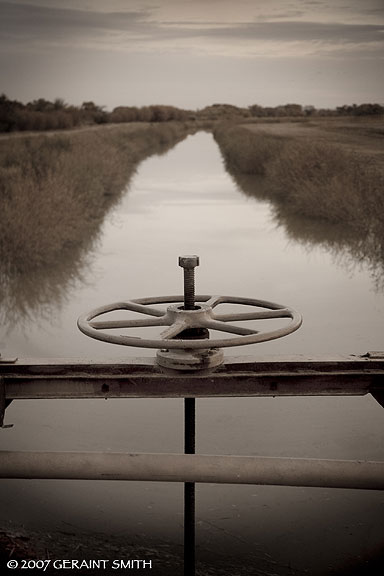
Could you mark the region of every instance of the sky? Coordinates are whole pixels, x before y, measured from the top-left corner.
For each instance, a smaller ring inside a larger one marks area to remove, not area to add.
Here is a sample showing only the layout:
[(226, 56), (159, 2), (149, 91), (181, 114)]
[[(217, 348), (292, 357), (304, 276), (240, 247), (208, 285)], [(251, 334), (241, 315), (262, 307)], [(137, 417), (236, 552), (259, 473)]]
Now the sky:
[(245, 107), (254, 104), (269, 106), (291, 103), (329, 108), (345, 104), (372, 102), (384, 103), (384, 0), (55, 0), (0, 0), (0, 92), (25, 103), (41, 97), (51, 100), (59, 98), (76, 105), (91, 100), (109, 110), (121, 105), (167, 104), (189, 109), (199, 109), (214, 103), (226, 103)]

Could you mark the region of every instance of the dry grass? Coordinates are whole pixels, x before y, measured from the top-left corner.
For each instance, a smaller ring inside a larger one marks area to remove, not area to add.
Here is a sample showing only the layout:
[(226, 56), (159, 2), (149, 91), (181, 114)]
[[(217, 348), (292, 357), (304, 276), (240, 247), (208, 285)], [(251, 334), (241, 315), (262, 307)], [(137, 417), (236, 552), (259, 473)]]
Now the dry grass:
[(349, 124), (345, 120), (337, 122), (324, 122), (320, 127), (315, 124), (282, 124), (252, 127), (222, 125), (214, 134), (220, 148), (227, 168), (246, 193), (272, 201), (278, 222), (288, 226), (294, 216), (297, 230), (297, 219), (302, 218), (302, 227), (307, 228), (305, 222), (321, 222), (349, 230), (343, 237), (359, 260), (367, 260), (372, 267), (384, 268), (384, 161), (381, 124), (356, 122)]
[(224, 125), (219, 126), (214, 132), (214, 137), (218, 143), (225, 160), (228, 169), (243, 174), (252, 174), (265, 175), (271, 162), (282, 149), (285, 143), (284, 139), (279, 136), (272, 135), (262, 131), (258, 132), (257, 136), (247, 128), (235, 125)]
[(315, 219), (322, 219), (338, 223), (342, 222), (357, 229), (371, 230), (372, 226), (376, 227), (375, 220), (384, 218), (384, 166), (381, 170), (375, 158), (366, 154), (340, 146), (334, 142), (318, 141), (285, 136), (260, 130), (253, 132), (242, 126), (231, 126), (215, 130), (215, 137), (219, 145), (228, 169), (234, 173), (263, 175), (267, 177), (270, 198), (284, 205), (285, 209), (299, 215)]
[(371, 161), (355, 153), (349, 153), (335, 146), (322, 143), (315, 143), (308, 147), (304, 142), (292, 143), (275, 159), (269, 170), (269, 175), (272, 180), (275, 198), (282, 202), (287, 202), (287, 209), (297, 214), (316, 219), (322, 219), (337, 223), (342, 222), (358, 230), (368, 230), (374, 221), (377, 211), (384, 212), (384, 198), (382, 193), (384, 181), (383, 176)]
[(57, 135), (0, 140), (0, 211), (2, 224), (0, 230), (0, 318), (6, 315), (9, 323), (14, 323), (17, 315), (24, 315), (40, 305), (64, 296), (68, 284), (79, 276), (87, 254), (97, 240), (102, 222), (109, 209), (117, 202), (135, 171), (139, 162), (151, 154), (163, 152), (187, 135), (189, 127), (181, 123), (169, 124), (159, 126), (133, 127), (127, 126)]

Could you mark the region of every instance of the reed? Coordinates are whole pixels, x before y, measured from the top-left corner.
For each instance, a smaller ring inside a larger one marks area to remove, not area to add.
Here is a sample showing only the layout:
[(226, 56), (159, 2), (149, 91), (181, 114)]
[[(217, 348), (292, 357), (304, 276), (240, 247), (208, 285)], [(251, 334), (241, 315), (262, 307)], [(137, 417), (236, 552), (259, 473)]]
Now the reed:
[(263, 131), (258, 132), (256, 138), (254, 133), (244, 127), (228, 124), (222, 124), (214, 130), (214, 136), (219, 146), (228, 169), (237, 172), (244, 174), (249, 174), (266, 175), (269, 166), (277, 155), (281, 153), (285, 143), (284, 139), (278, 136), (271, 135)]
[[(357, 261), (365, 261), (371, 269), (377, 289), (384, 285), (384, 169), (377, 146), (355, 147), (338, 144), (333, 130), (318, 140), (270, 134), (261, 130), (253, 131), (241, 126), (222, 125), (214, 133), (228, 170), (232, 175), (240, 188), (247, 194), (271, 202), (276, 221), (286, 228), (288, 235), (292, 234), (300, 240), (297, 230), (329, 230), (333, 227), (332, 236), (336, 238), (332, 243), (332, 247), (339, 246), (343, 253), (347, 252)], [(327, 235), (320, 234), (316, 241), (329, 245)], [(372, 127), (372, 136), (378, 130)], [(335, 228), (343, 233), (335, 233)]]
[(189, 131), (189, 125), (181, 123), (168, 123), (157, 127), (147, 124), (112, 127), (55, 135), (9, 138), (0, 140), (0, 318), (16, 321), (12, 313), (24, 315), (44, 303), (64, 297), (68, 284), (80, 275), (86, 256), (97, 241), (104, 217), (126, 189), (140, 161), (152, 154), (160, 154), (185, 137)]
[(242, 126), (223, 126), (215, 131), (214, 136), (221, 150), (227, 168), (235, 174), (245, 174), (262, 175), (266, 177), (263, 189), (268, 191), (269, 198), (291, 212), (311, 219), (323, 219), (330, 222), (341, 223), (366, 232), (382, 227), (384, 223), (384, 170), (380, 168), (375, 160), (367, 154), (354, 151), (348, 151), (333, 142), (300, 140), (293, 137), (273, 135), (260, 130), (253, 132)]

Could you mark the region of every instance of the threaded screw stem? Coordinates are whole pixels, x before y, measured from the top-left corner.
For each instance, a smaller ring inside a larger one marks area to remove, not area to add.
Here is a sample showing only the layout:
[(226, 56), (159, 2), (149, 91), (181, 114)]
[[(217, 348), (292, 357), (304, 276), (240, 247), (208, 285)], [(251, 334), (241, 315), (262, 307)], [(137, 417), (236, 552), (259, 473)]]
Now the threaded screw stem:
[(184, 310), (194, 310), (195, 306), (195, 267), (199, 265), (199, 257), (196, 255), (189, 255), (185, 256), (179, 256), (179, 264), (184, 270)]
[(184, 306), (185, 310), (193, 310), (195, 305), (195, 272), (194, 268), (184, 268)]

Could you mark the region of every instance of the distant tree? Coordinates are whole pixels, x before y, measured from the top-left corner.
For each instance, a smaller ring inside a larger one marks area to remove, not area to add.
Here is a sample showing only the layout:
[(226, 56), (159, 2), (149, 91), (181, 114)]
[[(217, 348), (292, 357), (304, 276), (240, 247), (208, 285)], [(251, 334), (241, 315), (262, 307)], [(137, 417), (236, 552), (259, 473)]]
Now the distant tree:
[(316, 113), (316, 108), (312, 105), (306, 105), (303, 107), (303, 111), (306, 116), (314, 116)]
[(152, 111), (151, 107), (147, 106), (145, 106), (138, 109), (138, 121), (147, 122), (151, 122), (153, 118), (152, 115)]
[(51, 102), (43, 98), (39, 98), (39, 99), (33, 101), (27, 104), (27, 108), (39, 112), (48, 112), (54, 110), (54, 104)]
[(62, 110), (66, 108), (67, 106), (67, 105), (64, 100), (65, 99), (60, 98), (56, 98), (53, 103), (54, 110)]
[(355, 114), (359, 116), (362, 115), (380, 115), (384, 113), (384, 107), (376, 103), (366, 103), (359, 105), (355, 111)]
[(110, 116), (109, 120), (112, 122), (133, 122), (138, 120), (139, 112), (137, 107), (125, 106), (121, 106), (114, 108)]
[(169, 120), (169, 111), (168, 111), (166, 106), (158, 105), (153, 105), (149, 107), (151, 111), (151, 121), (154, 122), (163, 122)]
[(86, 111), (92, 112), (96, 112), (100, 110), (102, 110), (102, 108), (98, 106), (92, 101), (84, 101), (81, 106), (81, 110)]
[(250, 117), (250, 112), (248, 108), (241, 108), (233, 105), (222, 103), (216, 103), (206, 107), (199, 111), (198, 116), (201, 118), (213, 120), (228, 119), (239, 117)]
[(97, 105), (92, 101), (86, 101), (82, 103), (81, 108), (82, 115), (84, 119), (87, 123), (98, 123), (96, 124), (106, 123), (108, 120), (108, 114), (104, 110), (104, 106)]
[(24, 106), (23, 104), (15, 100), (11, 100), (4, 94), (0, 94), (0, 132), (8, 132), (17, 129), (18, 114), (23, 110)]
[(266, 116), (265, 108), (257, 104), (255, 104), (248, 107), (248, 108), (250, 112), (251, 116), (258, 117), (262, 117)]
[(281, 111), (282, 114), (286, 116), (302, 116), (303, 114), (303, 109), (301, 105), (299, 104), (294, 104), (296, 103), (291, 104), (289, 103), (278, 107)]
[(366, 103), (359, 105), (356, 104), (340, 106), (336, 108), (337, 115), (351, 115), (355, 116), (376, 115), (380, 115), (384, 113), (384, 107), (379, 104), (375, 103)]
[(264, 107), (265, 115), (266, 116), (272, 117), (277, 115), (276, 112), (277, 109), (272, 107)]
[(338, 114), (337, 110), (333, 109), (323, 108), (321, 108), (316, 110), (316, 115), (318, 116), (325, 117), (332, 116), (337, 116)]

